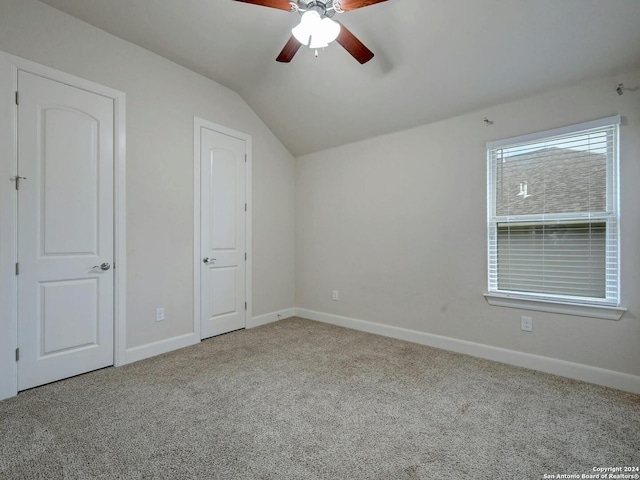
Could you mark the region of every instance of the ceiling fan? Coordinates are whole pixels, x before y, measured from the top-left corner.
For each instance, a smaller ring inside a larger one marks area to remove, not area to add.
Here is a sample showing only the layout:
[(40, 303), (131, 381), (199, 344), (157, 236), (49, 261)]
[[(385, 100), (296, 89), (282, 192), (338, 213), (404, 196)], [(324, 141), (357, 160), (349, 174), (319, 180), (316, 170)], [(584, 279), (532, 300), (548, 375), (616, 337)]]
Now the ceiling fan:
[(342, 24), (331, 19), (337, 13), (342, 13), (386, 1), (386, 0), (234, 0), (241, 2), (279, 9), (291, 12), (299, 12), (302, 16), (300, 24), (292, 29), (292, 35), (279, 55), (276, 61), (287, 63), (291, 61), (301, 46), (306, 45), (316, 50), (325, 47), (330, 43), (335, 40), (342, 46), (357, 60), (362, 64), (372, 59), (374, 55), (365, 45)]

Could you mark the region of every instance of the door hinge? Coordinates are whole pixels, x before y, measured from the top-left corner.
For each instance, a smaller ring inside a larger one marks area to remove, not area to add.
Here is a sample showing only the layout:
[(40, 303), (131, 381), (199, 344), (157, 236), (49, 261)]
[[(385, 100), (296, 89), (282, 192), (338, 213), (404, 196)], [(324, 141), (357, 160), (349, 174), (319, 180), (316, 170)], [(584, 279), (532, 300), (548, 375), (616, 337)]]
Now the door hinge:
[(247, 309), (247, 302), (245, 302), (245, 312)]
[(15, 104), (18, 105), (19, 105), (19, 93), (17, 90), (15, 93)]
[(19, 360), (19, 348), (16, 348), (15, 351), (15, 359), (17, 363)]
[(15, 275), (19, 275), (20, 270), (19, 266), (19, 262), (16, 262), (15, 267)]
[(11, 181), (15, 182), (15, 186), (16, 190), (19, 190), (20, 182), (20, 180), (25, 180), (28, 178), (17, 175), (18, 176), (11, 177)]
[(245, 204), (245, 212), (247, 212), (248, 207), (246, 202)]
[(247, 161), (247, 154), (244, 155), (245, 159), (245, 164)]
[(247, 253), (245, 252), (244, 258), (245, 256), (245, 262), (247, 259)]

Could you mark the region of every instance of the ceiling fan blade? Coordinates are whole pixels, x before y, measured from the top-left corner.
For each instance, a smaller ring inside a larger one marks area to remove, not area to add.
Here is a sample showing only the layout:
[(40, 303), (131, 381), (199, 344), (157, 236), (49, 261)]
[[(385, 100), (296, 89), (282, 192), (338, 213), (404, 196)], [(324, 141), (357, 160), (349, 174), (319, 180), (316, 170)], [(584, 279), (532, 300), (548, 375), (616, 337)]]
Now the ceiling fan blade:
[(276, 61), (284, 63), (290, 63), (302, 44), (292, 35), (277, 58)]
[(274, 8), (288, 11), (292, 11), (292, 6), (288, 0), (235, 0), (235, 1), (257, 5), (262, 6)]
[(387, 1), (388, 0), (339, 0), (340, 6), (343, 11), (349, 11), (368, 6)]
[(352, 33), (342, 24), (340, 24), (341, 27), (340, 32), (336, 40), (343, 47), (358, 61), (362, 64), (366, 63), (374, 57), (374, 54)]

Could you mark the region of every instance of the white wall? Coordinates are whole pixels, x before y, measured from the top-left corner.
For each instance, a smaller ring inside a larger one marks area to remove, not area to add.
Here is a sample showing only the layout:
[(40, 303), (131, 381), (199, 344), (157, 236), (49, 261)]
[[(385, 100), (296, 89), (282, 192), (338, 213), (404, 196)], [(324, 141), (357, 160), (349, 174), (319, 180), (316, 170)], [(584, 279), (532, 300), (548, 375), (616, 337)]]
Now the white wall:
[[(182, 67), (34, 0), (0, 0), (0, 50), (125, 92), (127, 105), (127, 347), (132, 348), (192, 332), (193, 305), (193, 117), (197, 116), (251, 135), (253, 140), (253, 316), (293, 307), (294, 301), (294, 159), (265, 125), (236, 93)], [(166, 308), (166, 321), (155, 323), (155, 308), (161, 306)]]
[[(640, 72), (594, 81), (436, 123), (300, 157), (296, 162), (296, 304), (298, 308), (383, 324), (576, 363), (640, 376), (640, 188), (640, 91), (618, 96), (614, 89), (620, 81), (629, 86), (640, 85)], [(482, 294), (487, 291), (486, 227), (486, 142), (606, 117), (616, 114), (626, 116), (626, 124), (621, 128), (622, 304), (629, 309), (620, 322), (488, 306)], [(520, 315), (534, 316), (534, 333), (520, 331)], [(340, 301), (331, 301), (331, 290), (339, 289)], [(484, 115), (495, 122), (490, 128), (483, 124)]]

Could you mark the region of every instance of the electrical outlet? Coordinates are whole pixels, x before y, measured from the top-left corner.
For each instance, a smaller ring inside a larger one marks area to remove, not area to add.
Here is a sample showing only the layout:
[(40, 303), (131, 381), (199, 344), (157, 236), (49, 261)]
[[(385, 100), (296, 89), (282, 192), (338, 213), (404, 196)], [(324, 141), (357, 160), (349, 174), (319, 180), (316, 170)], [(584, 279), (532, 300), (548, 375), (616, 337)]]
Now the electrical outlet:
[(533, 324), (532, 317), (522, 316), (521, 317), (521, 330), (529, 332), (533, 332)]
[(161, 307), (156, 309), (156, 322), (164, 321), (165, 319), (165, 309)]
[(338, 301), (339, 299), (339, 294), (338, 290), (333, 290), (332, 293), (332, 298), (334, 301)]

